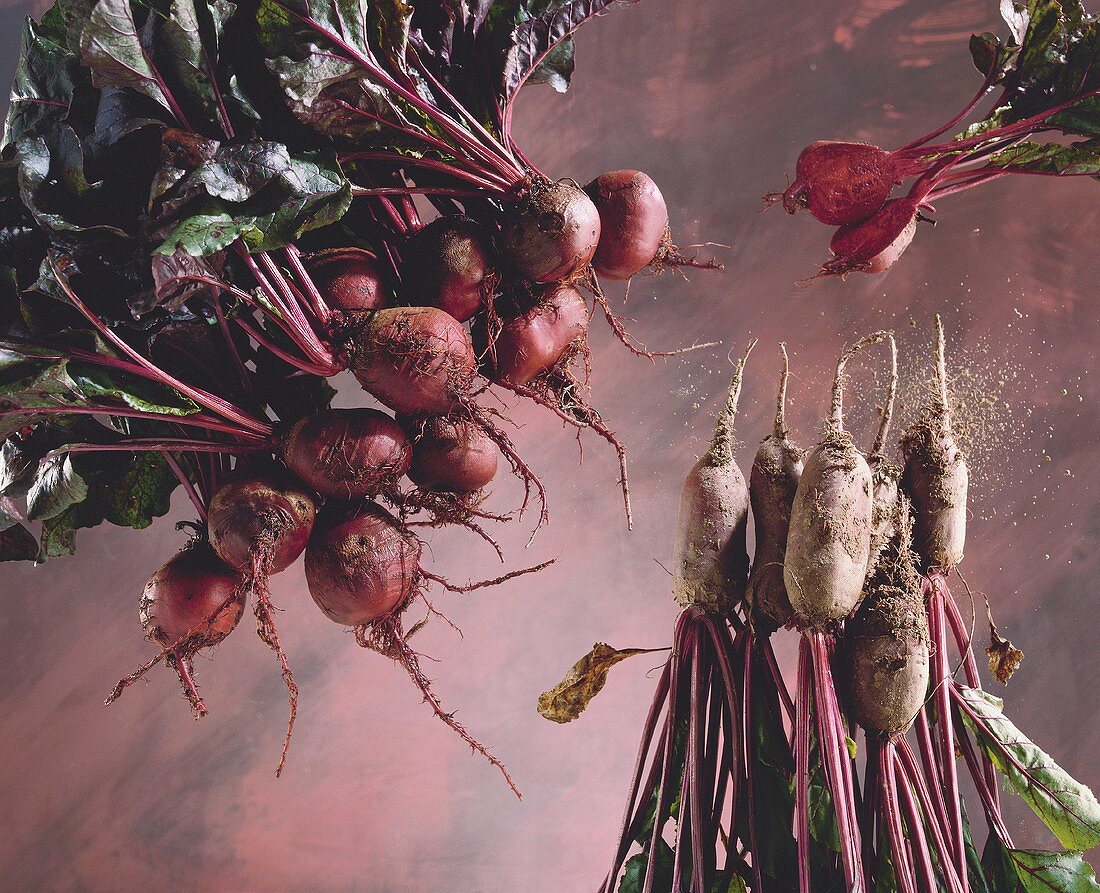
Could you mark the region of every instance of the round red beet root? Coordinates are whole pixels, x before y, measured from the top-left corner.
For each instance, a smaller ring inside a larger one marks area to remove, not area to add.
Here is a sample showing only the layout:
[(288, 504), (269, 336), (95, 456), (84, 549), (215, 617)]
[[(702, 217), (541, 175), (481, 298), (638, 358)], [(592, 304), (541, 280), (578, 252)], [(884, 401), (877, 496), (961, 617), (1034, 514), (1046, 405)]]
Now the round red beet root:
[(666, 202), (655, 182), (645, 173), (632, 170), (620, 170), (603, 174), (587, 186), (585, 190), (597, 207), (601, 223), (599, 243), (593, 259), (593, 267), (604, 279), (627, 280), (649, 265), (655, 258), (668, 234), (669, 221)]
[(376, 310), (388, 305), (388, 295), (382, 281), (379, 263), (374, 253), (364, 249), (350, 247), (325, 250), (311, 255), (305, 261), (306, 270), (331, 309), (348, 312)]
[(290, 566), (302, 553), (308, 540), (316, 514), (316, 505), (312, 497), (298, 484), (285, 475), (281, 477), (271, 474), (249, 474), (230, 481), (215, 493), (208, 506), (208, 533), (212, 548), (224, 563), (243, 573), (251, 573), (258, 560), (262, 569), (271, 574), (278, 573)]
[(348, 626), (357, 626), (374, 622), (398, 609), (414, 596), (420, 580), (419, 563), (421, 548), (419, 541), (402, 530), (394, 517), (375, 503), (360, 508), (340, 507), (322, 512), (306, 550), (305, 569), (309, 592), (324, 614), (336, 623)]
[(192, 636), (183, 649), (187, 657), (200, 648), (218, 644), (235, 628), (244, 611), (244, 596), (239, 586), (240, 576), (220, 561), (207, 543), (197, 542), (178, 553), (150, 577), (143, 592), (140, 610), (141, 621), (149, 638), (163, 647), (168, 647), (186, 637)]
[(448, 414), (468, 392), (475, 373), (476, 361), (470, 337), (464, 326), (446, 312), (434, 307), (402, 307), (382, 310), (369, 316), (349, 338), (348, 349), (351, 370), (364, 388), (392, 410), (403, 414)]
[(493, 379), (519, 385), (525, 385), (553, 367), (560, 361), (570, 346), (587, 334), (589, 318), (587, 305), (579, 291), (570, 285), (559, 284), (544, 295), (536, 306), (523, 315), (505, 323), (495, 343), (496, 359)]
[(566, 278), (589, 263), (596, 252), (601, 232), (600, 216), (593, 201), (573, 183), (561, 181), (555, 183), (534, 185), (528, 196), (509, 212), (504, 221), (502, 237), (506, 259), (523, 278), (536, 283), (548, 283)]
[(487, 292), (492, 289), (497, 278), (490, 242), (482, 226), (472, 219), (459, 217), (441, 217), (426, 226), (411, 237), (403, 254), (401, 292), (407, 302), (414, 305), (430, 305), (443, 310), (461, 322), (469, 321), (484, 305)]
[(465, 493), (477, 491), (492, 481), (498, 469), (499, 451), (496, 445), (478, 425), (466, 419), (446, 417), (431, 417), (407, 420), (406, 426), (413, 443), (413, 460), (407, 476), (425, 490), (442, 492)]
[(309, 487), (324, 496), (351, 500), (376, 495), (389, 484), (395, 483), (408, 469), (411, 459), (411, 447), (401, 425), (386, 413), (373, 409), (326, 409), (300, 419), (292, 425), (281, 439), (279, 453), (288, 468)]
[(810, 144), (802, 151), (796, 165), (796, 178), (784, 194), (784, 207), (791, 214), (804, 207), (818, 220), (829, 225), (840, 226), (864, 220), (882, 208), (894, 186), (900, 181), (895, 164), (888, 152), (871, 144), (823, 141)]
[(840, 275), (852, 272), (880, 273), (890, 268), (900, 257), (914, 237), (918, 218), (918, 204), (909, 198), (900, 198), (889, 201), (875, 214), (861, 223), (840, 227), (829, 244), (834, 257), (822, 267), (822, 273)]

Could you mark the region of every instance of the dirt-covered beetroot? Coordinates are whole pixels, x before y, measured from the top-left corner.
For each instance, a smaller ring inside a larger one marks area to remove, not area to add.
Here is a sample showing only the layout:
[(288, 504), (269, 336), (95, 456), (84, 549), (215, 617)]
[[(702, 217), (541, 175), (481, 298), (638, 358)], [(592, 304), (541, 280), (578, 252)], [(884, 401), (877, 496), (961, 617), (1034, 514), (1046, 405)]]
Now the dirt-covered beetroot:
[(179, 552), (149, 578), (142, 595), (140, 609), (141, 622), (151, 640), (165, 648), (185, 639), (176, 651), (181, 654), (191, 655), (200, 648), (218, 644), (235, 628), (242, 615), (243, 603), (238, 597), (239, 575), (223, 564), (208, 545), (202, 542), (196, 542)]
[(619, 170), (602, 174), (586, 186), (585, 190), (595, 203), (600, 217), (601, 229), (598, 246), (592, 262), (595, 270), (602, 277), (613, 280), (627, 280), (652, 263), (669, 237), (669, 220), (666, 202), (655, 182), (645, 173), (633, 170)]
[(744, 597), (749, 568), (747, 548), (747, 526), (750, 502), (748, 488), (735, 459), (734, 428), (745, 363), (756, 342), (752, 341), (735, 367), (723, 409), (719, 412), (715, 432), (709, 447), (690, 470), (681, 491), (674, 554), (673, 595), (683, 607), (699, 606), (712, 610), (723, 610), (737, 604)]
[(850, 704), (856, 721), (870, 732), (890, 737), (906, 732), (926, 700), (929, 681), (930, 639), (921, 581), (912, 561), (909, 531), (912, 523), (908, 500), (902, 497), (896, 504), (894, 525), (900, 532), (899, 539), (887, 549), (877, 571), (868, 583), (865, 599), (845, 629), (845, 651), (848, 658), (848, 683)]
[(870, 217), (860, 222), (843, 226), (834, 234), (829, 247), (833, 257), (821, 267), (821, 273), (825, 275), (845, 275), (851, 272), (878, 273), (885, 272), (897, 261), (913, 240), (918, 220), (919, 204), (910, 198), (904, 197), (889, 201)]
[(352, 627), (367, 625), (401, 609), (415, 594), (421, 579), (419, 564), (421, 545), (417, 539), (406, 532), (395, 518), (377, 504), (370, 503), (360, 507), (337, 506), (322, 511), (306, 551), (305, 569), (308, 588), (314, 600), (325, 615), (336, 623)]
[(253, 574), (258, 565), (271, 574), (278, 573), (290, 566), (304, 552), (316, 515), (316, 505), (313, 499), (301, 486), (285, 475), (277, 477), (273, 474), (260, 473), (244, 475), (228, 482), (215, 493), (209, 502), (207, 524), (210, 543), (218, 557), (230, 567), (244, 574)]
[(785, 210), (792, 214), (805, 208), (818, 220), (828, 225), (841, 226), (865, 220), (882, 208), (894, 186), (901, 181), (895, 162), (888, 152), (874, 145), (848, 142), (818, 141), (807, 146), (800, 154), (796, 164), (796, 177), (782, 197)]
[(508, 262), (524, 278), (537, 283), (547, 283), (564, 279), (590, 263), (596, 251), (601, 233), (600, 215), (595, 205), (585, 192), (568, 180), (553, 183), (535, 182), (526, 197), (508, 211), (503, 222), (502, 243)]
[[(207, 711), (193, 680), (192, 658), (199, 650), (217, 645), (237, 626), (243, 614), (246, 599), (239, 575), (221, 562), (207, 543), (197, 540), (178, 553), (151, 576), (145, 586), (140, 603), (140, 619), (149, 639), (167, 651), (165, 656), (176, 672), (196, 718), (204, 716)], [(119, 683), (107, 703), (114, 701), (125, 687), (141, 677), (159, 657)]]
[(798, 621), (816, 630), (847, 617), (856, 607), (865, 582), (869, 562), (873, 507), (873, 480), (868, 463), (843, 426), (842, 397), (845, 364), (863, 347), (890, 338), (889, 332), (877, 332), (858, 341), (841, 354), (834, 379), (831, 410), (822, 440), (807, 457), (793, 505), (784, 565), (784, 582)]
[(412, 462), (408, 472), (410, 479), (423, 489), (442, 492), (467, 493), (479, 490), (492, 481), (497, 472), (500, 453), (497, 446), (481, 427), (464, 418), (434, 416), (406, 420), (405, 424), (413, 445)]
[(914, 545), (926, 569), (950, 570), (961, 562), (964, 552), (967, 520), (968, 470), (966, 461), (956, 441), (952, 427), (946, 374), (945, 341), (942, 319), (936, 315), (937, 346), (937, 397), (921, 411), (919, 419), (904, 433), (901, 443), (904, 460), (902, 487), (912, 500), (915, 513)]
[(495, 363), (490, 355), (491, 375), (495, 381), (505, 381), (517, 385), (525, 385), (557, 365), (567, 353), (572, 345), (582, 343), (588, 331), (589, 313), (585, 300), (577, 288), (560, 282), (539, 298), (538, 303), (525, 313), (506, 322), (494, 342)]
[(348, 312), (376, 310), (386, 306), (389, 299), (382, 277), (377, 257), (374, 253), (365, 249), (348, 247), (324, 250), (309, 256), (305, 261), (305, 267), (330, 309)]
[(783, 568), (793, 503), (803, 468), (804, 451), (791, 442), (785, 420), (785, 398), (789, 372), (786, 346), (781, 344), (784, 364), (780, 382), (773, 432), (762, 442), (756, 453), (750, 474), (749, 491), (755, 530), (755, 549), (746, 598), (758, 617), (767, 618), (777, 626), (783, 626), (789, 621), (793, 612), (783, 579)]
[(888, 458), (884, 451), (886, 446), (896, 398), (898, 379), (897, 347), (894, 339), (889, 339), (888, 344), (890, 352), (890, 364), (886, 398), (882, 406), (880, 422), (875, 440), (867, 457), (872, 474), (873, 490), (872, 530), (868, 574), (869, 578), (876, 572), (879, 559), (889, 544), (896, 546), (901, 532), (896, 522), (898, 511), (900, 468)]
[(402, 282), (401, 293), (407, 302), (414, 305), (428, 305), (442, 309), (461, 322), (467, 321), (482, 309), (489, 293), (495, 288), (498, 280), (491, 244), (483, 226), (472, 219), (460, 217), (440, 217), (415, 233), (409, 240), (402, 254)]
[(468, 392), (475, 373), (476, 359), (468, 332), (453, 316), (435, 307), (402, 307), (382, 310), (361, 319), (350, 335), (347, 348), (351, 370), (364, 388), (392, 410), (402, 414), (432, 414), (445, 415), (451, 412)]
[(279, 455), (290, 470), (303, 482), (322, 496), (352, 500), (377, 495), (407, 472), (411, 461), (411, 446), (403, 428), (394, 418), (378, 410), (359, 407), (355, 409), (327, 409), (299, 419), (279, 438)]

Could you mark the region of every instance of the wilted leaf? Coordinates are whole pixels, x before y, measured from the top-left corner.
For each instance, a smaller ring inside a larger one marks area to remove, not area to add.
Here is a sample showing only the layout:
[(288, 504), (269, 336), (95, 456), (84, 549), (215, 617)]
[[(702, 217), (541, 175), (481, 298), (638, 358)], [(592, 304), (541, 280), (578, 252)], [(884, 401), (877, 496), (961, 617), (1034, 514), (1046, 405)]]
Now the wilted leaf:
[(573, 665), (558, 685), (540, 695), (537, 707), (539, 714), (549, 720), (559, 723), (565, 723), (577, 718), (605, 685), (609, 671), (616, 664), (625, 659), (638, 654), (650, 653), (665, 649), (633, 649), (617, 650), (604, 643), (596, 643), (592, 650)]
[(1011, 641), (1002, 637), (994, 621), (987, 603), (987, 615), (989, 624), (991, 643), (985, 650), (988, 660), (990, 672), (998, 682), (1006, 686), (1010, 679), (1019, 668), (1025, 656), (1023, 651), (1015, 647)]
[(214, 33), (204, 38), (195, 0), (173, 0), (167, 17), (161, 25), (160, 33), (173, 73), (197, 101), (210, 121), (215, 121), (228, 137), (233, 133), (214, 67), (221, 30), (236, 8), (228, 2), (205, 4), (211, 15)]
[(50, 455), (41, 462), (27, 495), (27, 507), (28, 517), (32, 520), (46, 520), (55, 518), (75, 503), (82, 502), (88, 495), (88, 485), (74, 469), (69, 455)]
[(1001, 700), (980, 690), (959, 686), (960, 693), (975, 716), (963, 710), (964, 722), (973, 732), (978, 743), (1012, 787), (1030, 806), (1066, 849), (1084, 851), (1100, 843), (1100, 805), (1090, 789), (1073, 778), (1048, 755), (1033, 743), (1003, 715)]

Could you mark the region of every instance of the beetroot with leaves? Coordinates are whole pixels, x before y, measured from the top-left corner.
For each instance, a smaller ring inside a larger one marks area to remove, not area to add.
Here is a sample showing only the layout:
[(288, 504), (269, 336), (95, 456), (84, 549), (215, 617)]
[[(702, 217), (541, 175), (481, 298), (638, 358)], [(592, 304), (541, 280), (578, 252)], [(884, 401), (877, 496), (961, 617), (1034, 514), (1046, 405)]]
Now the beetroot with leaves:
[(579, 291), (571, 285), (562, 283), (552, 287), (537, 299), (537, 303), (528, 311), (505, 322), (494, 342), (489, 357), (493, 379), (506, 381), (518, 385), (525, 385), (556, 367), (573, 345), (581, 346), (585, 343), (589, 322), (588, 306)]

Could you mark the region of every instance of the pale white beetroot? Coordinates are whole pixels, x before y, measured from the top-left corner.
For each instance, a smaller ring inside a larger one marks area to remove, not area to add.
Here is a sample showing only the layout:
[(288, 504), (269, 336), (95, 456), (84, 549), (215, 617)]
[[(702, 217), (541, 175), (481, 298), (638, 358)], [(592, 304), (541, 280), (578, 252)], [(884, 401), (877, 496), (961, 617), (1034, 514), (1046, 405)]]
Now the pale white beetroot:
[(880, 422), (875, 441), (868, 455), (868, 462), (872, 472), (873, 486), (873, 505), (871, 547), (868, 571), (868, 578), (874, 574), (878, 560), (884, 549), (901, 534), (895, 521), (898, 515), (899, 481), (901, 470), (884, 452), (897, 393), (898, 373), (896, 341), (889, 339), (890, 365), (886, 398), (882, 407)]
[(681, 491), (674, 555), (673, 593), (678, 602), (685, 607), (698, 606), (713, 610), (723, 610), (737, 604), (744, 597), (748, 574), (747, 527), (750, 499), (745, 479), (735, 460), (734, 428), (745, 363), (755, 344), (754, 339), (736, 365), (711, 444), (691, 469)]
[(783, 568), (792, 508), (803, 466), (804, 452), (790, 440), (785, 418), (785, 402), (789, 372), (789, 363), (785, 344), (780, 344), (783, 362), (773, 431), (761, 444), (757, 451), (750, 474), (749, 491), (755, 530), (755, 548), (746, 599), (759, 620), (766, 618), (775, 625), (783, 626), (791, 619), (792, 609), (783, 578)]
[(888, 738), (905, 733), (927, 699), (929, 680), (930, 640), (920, 576), (915, 568), (911, 551), (912, 518), (908, 499), (902, 495), (895, 504), (894, 524), (900, 535), (886, 550), (876, 572), (868, 584), (866, 596), (845, 630), (845, 652), (847, 656), (849, 701), (854, 718), (865, 730)]
[(955, 438), (952, 428), (945, 359), (945, 338), (942, 319), (936, 315), (937, 349), (937, 397), (921, 411), (920, 417), (904, 434), (901, 443), (904, 460), (903, 487), (912, 500), (915, 513), (914, 546), (926, 569), (950, 570), (961, 562), (964, 552), (967, 520), (968, 466)]
[(844, 370), (848, 360), (864, 347), (891, 338), (888, 332), (878, 332), (859, 340), (840, 355), (833, 384), (831, 411), (821, 440), (807, 458), (795, 497), (784, 563), (784, 581), (799, 624), (818, 629), (849, 616), (859, 601), (869, 564), (873, 508), (873, 482), (870, 466), (843, 426), (842, 392)]

